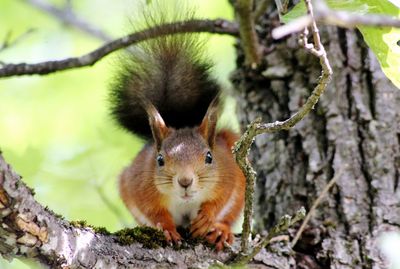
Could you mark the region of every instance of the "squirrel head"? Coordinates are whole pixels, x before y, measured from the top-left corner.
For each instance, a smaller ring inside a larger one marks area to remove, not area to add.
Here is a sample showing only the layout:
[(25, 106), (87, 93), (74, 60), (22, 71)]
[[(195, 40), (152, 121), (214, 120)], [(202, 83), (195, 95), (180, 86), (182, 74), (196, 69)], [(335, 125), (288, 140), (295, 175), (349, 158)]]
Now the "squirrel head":
[(196, 127), (177, 129), (167, 127), (161, 116), (153, 105), (147, 104), (146, 109), (149, 117), (149, 121), (154, 140), (154, 144), (157, 152), (154, 159), (155, 165), (155, 185), (160, 192), (170, 197), (181, 199), (188, 202), (197, 200), (209, 195), (214, 186), (218, 182), (217, 168), (218, 164), (214, 157), (214, 147), (216, 136), (216, 127), (218, 116), (218, 100), (216, 97), (210, 105), (200, 125)]

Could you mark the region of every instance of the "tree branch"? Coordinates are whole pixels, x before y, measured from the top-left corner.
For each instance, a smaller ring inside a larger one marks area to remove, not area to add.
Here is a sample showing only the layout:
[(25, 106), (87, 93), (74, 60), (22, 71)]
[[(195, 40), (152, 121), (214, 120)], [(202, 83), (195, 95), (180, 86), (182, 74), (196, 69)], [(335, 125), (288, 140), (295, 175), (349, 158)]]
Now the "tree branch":
[(176, 266), (183, 266), (188, 260), (196, 264), (207, 263), (211, 264), (215, 260), (225, 261), (229, 254), (217, 253), (201, 245), (195, 248), (177, 251), (172, 248), (145, 249), (138, 242), (126, 247), (116, 242), (116, 236), (97, 233), (92, 229), (83, 227), (77, 228), (45, 208), (34, 200), (33, 191), (29, 189), (11, 169), (0, 155), (0, 224), (0, 252), (5, 258), (20, 257), (34, 257), (52, 268), (58, 267), (69, 268), (116, 268), (123, 265), (143, 268), (158, 263), (161, 267)]
[(237, 13), (238, 21), (239, 25), (240, 39), (245, 55), (245, 63), (250, 66), (254, 68), (260, 63), (261, 57), (258, 38), (257, 34), (255, 30), (255, 22), (253, 9), (253, 0), (238, 0), (235, 4), (235, 9)]
[[(287, 130), (291, 128), (305, 117), (314, 107), (325, 90), (331, 78), (332, 72), (325, 50), (321, 42), (318, 28), (314, 19), (311, 26), (313, 36), (314, 44), (307, 43), (308, 28), (304, 29), (303, 34), (300, 39), (300, 44), (308, 51), (319, 58), (322, 68), (322, 74), (318, 84), (309, 97), (306, 102), (299, 110), (299, 111), (286, 120), (267, 124), (261, 123), (261, 119), (257, 119), (249, 124), (245, 132), (236, 143), (233, 152), (237, 162), (246, 177), (246, 192), (242, 238), (242, 255), (248, 254), (248, 248), (251, 231), (251, 221), (253, 213), (253, 206), (255, 183), (256, 174), (247, 157), (251, 146), (256, 136), (260, 134), (276, 132), (283, 130)], [(305, 0), (308, 13), (313, 19), (313, 14), (311, 0)]]
[(236, 36), (238, 33), (238, 28), (235, 23), (221, 19), (215, 20), (194, 20), (175, 22), (157, 26), (125, 36), (107, 43), (95, 50), (79, 57), (73, 57), (61, 60), (50, 61), (33, 64), (22, 63), (16, 64), (3, 64), (3, 66), (0, 70), (0, 78), (5, 77), (27, 75), (37, 74), (42, 75), (69, 69), (90, 66), (109, 54), (117, 50), (142, 41), (160, 36), (179, 33), (184, 33), (205, 32), (221, 34), (227, 34)]
[[(329, 25), (333, 25), (346, 28), (353, 28), (361, 25), (365, 26), (388, 27), (400, 27), (400, 20), (392, 17), (376, 14), (368, 14), (364, 15), (343, 11), (336, 11), (329, 8), (324, 1), (320, 0), (321, 1), (315, 1), (314, 7), (315, 11), (314, 19), (319, 23)], [(282, 38), (288, 35), (299, 32), (303, 29), (310, 26), (312, 22), (312, 18), (309, 14), (298, 18), (286, 24), (276, 28), (272, 32), (273, 38), (277, 39)]]
[[(253, 124), (248, 126), (246, 131), (235, 145), (235, 147), (233, 151), (236, 161), (246, 177), (245, 196), (244, 219), (242, 227), (242, 231), (241, 252), (244, 254), (248, 253), (251, 240), (251, 235), (252, 219), (254, 207), (254, 191), (255, 187), (256, 173), (247, 157), (249, 154), (251, 145), (253, 142), (256, 125)], [(258, 118), (255, 122), (260, 123), (262, 119)]]
[[(217, 252), (201, 244), (193, 245), (195, 243), (185, 242), (180, 249), (167, 246), (152, 249), (143, 247), (143, 244), (152, 244), (155, 239), (145, 237), (141, 243), (129, 242), (129, 237), (120, 237), (125, 234), (130, 234), (126, 229), (110, 235), (104, 228), (86, 227), (80, 222), (69, 222), (38, 203), (34, 198), (33, 190), (29, 189), (7, 163), (0, 154), (0, 255), (9, 260), (16, 257), (23, 257), (33, 259), (51, 268), (147, 268), (187, 268), (208, 267), (214, 264), (223, 264), (231, 259), (231, 251)], [(264, 251), (255, 258), (256, 263), (272, 267), (276, 259), (283, 260), (278, 253)], [(232, 247), (237, 251), (241, 242), (236, 242)], [(292, 257), (287, 257), (287, 266), (293, 262)], [(151, 232), (148, 236), (159, 233), (163, 239), (162, 232)], [(165, 243), (162, 238), (158, 243)]]
[(234, 262), (239, 265), (243, 265), (249, 263), (259, 252), (270, 244), (274, 238), (280, 234), (285, 232), (291, 227), (295, 224), (305, 218), (306, 212), (303, 207), (297, 211), (294, 217), (288, 215), (284, 215), (274, 227), (269, 231), (267, 236), (261, 240), (258, 244), (253, 247), (251, 253), (247, 254), (242, 253), (238, 255)]

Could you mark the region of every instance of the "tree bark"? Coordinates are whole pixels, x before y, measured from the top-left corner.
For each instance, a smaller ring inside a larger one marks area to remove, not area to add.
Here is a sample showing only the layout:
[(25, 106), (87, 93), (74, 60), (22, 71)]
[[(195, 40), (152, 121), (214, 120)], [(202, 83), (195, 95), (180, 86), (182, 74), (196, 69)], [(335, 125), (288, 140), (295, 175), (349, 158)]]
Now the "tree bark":
[[(347, 165), (336, 185), (318, 208), (299, 242), (294, 249), (296, 253), (296, 268), (387, 268), (387, 263), (378, 249), (378, 238), (383, 232), (400, 230), (400, 196), (399, 181), (400, 151), (399, 147), (400, 137), (400, 91), (384, 76), (374, 55), (367, 47), (358, 31), (341, 29), (334, 27), (320, 27), (324, 45), (334, 71), (333, 79), (324, 95), (312, 113), (291, 130), (257, 137), (251, 154), (254, 167), (258, 173), (255, 216), (255, 227), (259, 230), (269, 229), (283, 214), (292, 214), (303, 205), (308, 210), (334, 174)], [(243, 64), (243, 53), (238, 51), (238, 68), (232, 77), (238, 92), (242, 127), (261, 115), (265, 123), (285, 119), (298, 110), (315, 86), (320, 72), (320, 66), (314, 57), (298, 46), (296, 36), (277, 42), (270, 38), (271, 28), (279, 22), (271, 9), (260, 22), (260, 39), (268, 52), (264, 58), (265, 64), (256, 70), (246, 69)]]
[[(219, 252), (203, 244), (184, 241), (183, 245), (179, 247), (166, 246), (151, 248), (146, 247), (143, 243), (135, 242), (127, 244), (122, 241), (120, 236), (109, 234), (96, 228), (73, 225), (34, 200), (34, 192), (25, 185), (20, 178), (4, 160), (0, 154), (0, 257), (10, 260), (14, 258), (28, 258), (41, 263), (47, 268), (66, 268), (70, 269), (79, 268), (204, 268), (214, 265), (222, 265), (232, 262), (240, 245), (240, 239), (236, 239), (232, 249)], [(296, 262), (290, 254), (290, 249), (287, 245), (277, 242), (271, 246), (270, 251), (262, 250), (249, 264), (250, 268), (289, 268)], [(160, 240), (150, 234), (148, 241)]]

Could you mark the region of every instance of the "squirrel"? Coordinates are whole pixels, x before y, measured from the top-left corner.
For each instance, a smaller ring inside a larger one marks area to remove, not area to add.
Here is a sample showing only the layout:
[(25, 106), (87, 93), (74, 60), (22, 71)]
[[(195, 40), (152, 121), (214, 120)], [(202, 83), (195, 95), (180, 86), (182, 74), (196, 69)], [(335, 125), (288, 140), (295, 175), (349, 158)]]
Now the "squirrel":
[[(203, 238), (216, 247), (217, 251), (222, 250), (226, 243), (232, 244), (234, 239), (231, 228), (240, 215), (244, 205), (245, 177), (233, 158), (231, 149), (239, 135), (228, 129), (217, 129), (217, 122), (221, 105), (221, 88), (210, 73), (211, 64), (202, 54), (202, 42), (193, 34), (164, 35), (142, 42), (133, 50), (126, 51), (122, 59), (122, 66), (111, 87), (111, 113), (123, 128), (145, 139), (147, 143), (133, 161), (119, 176), (119, 192), (124, 203), (138, 224), (154, 227), (162, 230), (168, 242), (180, 244), (182, 237), (177, 231), (177, 227), (188, 228), (192, 238)], [(162, 27), (156, 27), (156, 31), (162, 32)]]

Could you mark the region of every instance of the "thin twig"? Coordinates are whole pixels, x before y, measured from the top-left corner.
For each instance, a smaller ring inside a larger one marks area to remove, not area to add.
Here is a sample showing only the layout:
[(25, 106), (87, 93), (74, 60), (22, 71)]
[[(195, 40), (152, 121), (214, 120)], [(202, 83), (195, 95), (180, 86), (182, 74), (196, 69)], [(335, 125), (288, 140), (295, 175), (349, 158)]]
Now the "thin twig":
[(78, 16), (73, 12), (70, 1), (66, 1), (65, 8), (58, 8), (45, 1), (41, 0), (25, 0), (25, 2), (51, 15), (56, 19), (66, 24), (71, 25), (80, 30), (91, 35), (100, 39), (107, 42), (112, 40), (112, 38), (100, 29), (92, 25), (84, 19)]
[[(315, 1), (314, 8), (315, 12), (314, 19), (319, 23), (329, 25), (333, 25), (346, 28), (353, 28), (361, 25), (365, 26), (388, 27), (395, 27), (400, 28), (400, 20), (396, 18), (377, 14), (357, 14), (353, 12), (341, 11), (336, 11), (329, 8), (324, 1), (320, 0), (321, 1)], [(302, 16), (286, 24), (272, 30), (272, 35), (274, 39), (279, 39), (291, 34), (296, 33), (307, 27), (312, 23), (312, 19), (310, 15)]]
[(291, 243), (291, 247), (293, 248), (296, 244), (301, 236), (306, 226), (310, 220), (312, 215), (313, 215), (317, 207), (321, 202), (328, 192), (334, 185), (339, 178), (340, 178), (343, 173), (346, 167), (342, 167), (339, 171), (328, 183), (314, 202), (310, 210), (309, 211), (300, 227)]
[[(322, 73), (318, 84), (309, 97), (304, 105), (300, 108), (298, 112), (293, 115), (288, 119), (284, 121), (277, 121), (273, 123), (261, 124), (255, 122), (251, 123), (256, 125), (256, 135), (264, 133), (269, 133), (278, 131), (283, 130), (287, 130), (291, 128), (301, 120), (312, 110), (327, 87), (327, 86), (331, 79), (332, 74), (332, 70), (324, 48), (321, 42), (318, 29), (315, 20), (312, 21), (311, 28), (313, 36), (314, 45), (308, 43), (306, 38), (300, 40), (305, 49), (320, 59), (320, 63), (322, 68)], [(307, 7), (308, 12), (311, 17), (313, 17), (311, 2), (311, 0), (305, 0)], [(306, 29), (303, 34), (303, 36), (308, 34), (308, 30)]]
[(10, 40), (11, 38), (12, 32), (10, 29), (5, 35), (1, 46), (0, 47), (0, 51), (4, 50), (4, 49), (8, 48), (11, 42)]
[(289, 228), (304, 218), (306, 214), (304, 207), (297, 211), (294, 217), (288, 215), (284, 215), (280, 220), (277, 225), (276, 225), (269, 231), (267, 236), (260, 241), (252, 250), (251, 253), (247, 254), (240, 253), (234, 261), (234, 263), (239, 265), (242, 264), (246, 264), (252, 260), (260, 251), (271, 243), (276, 236), (287, 231)]
[[(256, 173), (252, 167), (247, 157), (249, 154), (250, 148), (254, 138), (256, 130), (255, 129), (255, 125), (249, 125), (246, 131), (241, 138), (241, 143), (236, 143), (233, 152), (235, 156), (236, 161), (246, 177), (245, 196), (244, 218), (242, 227), (241, 246), (241, 253), (248, 253), (249, 249), (249, 244), (251, 240), (250, 236), (251, 234), (252, 220), (254, 204), (254, 191), (255, 187)], [(261, 119), (260, 118), (256, 120), (256, 123), (260, 123)], [(252, 137), (251, 139), (248, 137)]]
[[(282, 130), (286, 130), (291, 128), (301, 120), (312, 110), (327, 87), (332, 75), (332, 71), (326, 53), (319, 36), (319, 31), (314, 20), (311, 26), (313, 37), (314, 45), (307, 43), (307, 38), (303, 36), (308, 35), (308, 30), (304, 30), (301, 42), (305, 49), (320, 59), (320, 63), (322, 67), (322, 73), (318, 84), (309, 97), (306, 102), (299, 110), (299, 111), (286, 120), (272, 123), (263, 124), (259, 118), (249, 124), (245, 132), (236, 143), (233, 151), (236, 161), (246, 177), (245, 205), (241, 249), (241, 255), (247, 255), (249, 249), (251, 229), (251, 223), (253, 212), (253, 206), (255, 182), (256, 174), (247, 158), (249, 153), (250, 148), (256, 136), (260, 134), (275, 132)], [(312, 6), (310, 0), (305, 0), (309, 15), (313, 18)]]
[(92, 65), (107, 55), (115, 51), (144, 40), (167, 35), (179, 33), (183, 33), (204, 32), (220, 34), (226, 34), (235, 36), (238, 35), (238, 28), (235, 23), (221, 19), (214, 20), (193, 20), (169, 23), (157, 26), (125, 36), (107, 43), (93, 51), (79, 57), (73, 57), (61, 60), (50, 61), (33, 64), (22, 63), (16, 64), (4, 64), (2, 68), (0, 68), (0, 78), (5, 77), (27, 75), (37, 74), (42, 75), (64, 70)]
[(0, 52), (1, 52), (11, 47), (16, 45), (17, 43), (21, 41), (25, 38), (35, 30), (34, 28), (30, 28), (20, 35), (15, 38), (15, 39), (11, 41), (11, 31), (8, 31), (5, 36), (4, 40), (0, 47)]
[(349, 28), (353, 28), (360, 25), (369, 26), (374, 26), (378, 27), (382, 26), (390, 26), (400, 28), (400, 20), (396, 18), (391, 17), (377, 14), (369, 14), (365, 15), (357, 14), (349, 12), (341, 11), (335, 11), (328, 9), (319, 10), (317, 20), (325, 24), (339, 26)]
[(329, 8), (324, 0), (317, 1), (313, 1), (314, 5), (315, 12), (315, 16), (316, 20), (326, 24), (334, 25), (351, 28), (355, 27), (359, 25), (372, 26), (387, 26), (400, 27), (400, 20), (396, 18), (377, 14), (369, 14), (363, 15), (352, 12), (340, 11), (334, 11)]
[(259, 43), (257, 34), (255, 30), (255, 23), (253, 9), (253, 0), (237, 0), (235, 5), (235, 9), (237, 13), (238, 17), (239, 29), (240, 35), (240, 39), (245, 56), (245, 63), (253, 68), (254, 68), (260, 63), (261, 59), (261, 51), (259, 47)]
[(304, 28), (308, 27), (310, 25), (311, 21), (311, 17), (307, 15), (306, 16), (302, 16), (288, 23), (281, 26), (277, 27), (272, 30), (272, 37), (275, 39), (279, 39), (291, 34), (296, 33), (297, 33), (304, 30)]

